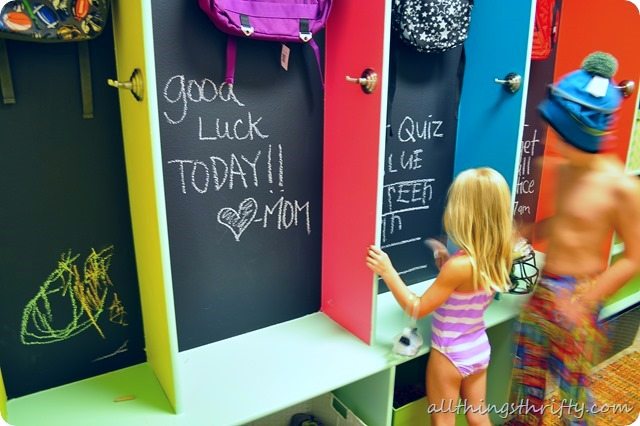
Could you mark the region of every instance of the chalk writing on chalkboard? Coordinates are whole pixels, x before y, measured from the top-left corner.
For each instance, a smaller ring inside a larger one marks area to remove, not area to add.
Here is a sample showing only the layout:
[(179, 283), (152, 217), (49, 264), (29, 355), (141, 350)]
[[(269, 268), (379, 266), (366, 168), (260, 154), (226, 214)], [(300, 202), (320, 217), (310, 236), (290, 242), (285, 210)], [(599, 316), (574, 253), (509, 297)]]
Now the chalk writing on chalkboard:
[[(432, 200), (433, 194), (432, 185), (435, 179), (430, 178), (428, 179), (418, 179), (411, 181), (402, 181), (384, 185), (383, 197), (387, 208), (383, 208), (382, 221), (382, 243), (381, 248), (386, 249), (403, 245), (417, 242), (423, 239), (422, 237), (413, 237), (397, 241), (393, 239), (395, 233), (403, 230), (403, 216), (415, 212), (422, 210), (426, 210), (430, 208), (429, 202)], [(427, 268), (427, 265), (421, 265), (402, 271), (398, 271), (400, 275), (406, 274)]]
[[(383, 189), (383, 201), (381, 243), (383, 249), (397, 248), (401, 246), (418, 243), (425, 237), (421, 235), (425, 230), (424, 226), (416, 226), (416, 219), (413, 215), (429, 210), (434, 196), (434, 190), (435, 178), (426, 176), (428, 172), (423, 168), (425, 156), (425, 143), (436, 143), (445, 136), (442, 129), (443, 121), (434, 119), (432, 114), (428, 114), (426, 119), (417, 119), (407, 115), (401, 120), (395, 133), (398, 137), (389, 139), (386, 154), (384, 171), (385, 175), (385, 183)], [(402, 275), (428, 268), (427, 264), (420, 264), (398, 272)], [(406, 222), (413, 223), (407, 227)], [(424, 224), (421, 218), (418, 223)]]
[(112, 323), (117, 324), (123, 326), (127, 326), (128, 324), (126, 319), (127, 313), (122, 302), (119, 298), (118, 294), (114, 292), (112, 302), (109, 308), (109, 319)]
[(270, 206), (265, 206), (261, 217), (257, 218), (259, 206), (255, 199), (249, 198), (242, 201), (239, 206), (238, 211), (230, 207), (225, 207), (219, 210), (217, 217), (218, 222), (231, 230), (237, 242), (242, 234), (253, 222), (262, 222), (262, 227), (266, 228), (271, 223), (279, 230), (289, 228), (304, 223), (306, 227), (307, 234), (311, 233), (311, 223), (309, 202), (301, 204), (296, 200), (292, 202), (281, 197), (276, 203)]
[[(21, 342), (26, 345), (53, 343), (68, 339), (88, 329), (93, 326), (101, 337), (106, 338), (98, 323), (98, 319), (103, 312), (112, 283), (108, 274), (114, 247), (110, 246), (98, 252), (92, 248), (84, 263), (81, 274), (76, 263), (80, 255), (74, 255), (69, 251), (62, 254), (57, 266), (40, 288), (36, 296), (29, 301), (23, 311), (21, 327)], [(122, 314), (125, 308), (121, 306)]]
[[(282, 144), (267, 143), (270, 133), (262, 116), (258, 116), (249, 111), (247, 103), (240, 100), (232, 87), (224, 83), (217, 85), (207, 78), (199, 80), (186, 79), (184, 75), (176, 75), (169, 78), (164, 86), (163, 95), (167, 109), (162, 113), (168, 125), (183, 125), (189, 114), (189, 106), (193, 103), (229, 102), (235, 106), (241, 114), (239, 118), (229, 120), (216, 117), (197, 115), (198, 140), (212, 149), (208, 158), (173, 158), (166, 161), (170, 173), (174, 173), (179, 186), (174, 189), (186, 196), (202, 196), (213, 192), (267, 188), (269, 194), (280, 194), (285, 192), (285, 162), (286, 154)], [(274, 201), (258, 201), (257, 195), (245, 198), (237, 205), (222, 206), (212, 216), (223, 229), (230, 232), (236, 242), (240, 242), (242, 237), (250, 227), (283, 230), (300, 227), (311, 235), (311, 205), (309, 201), (285, 198), (283, 194)], [(240, 151), (222, 153), (217, 151), (218, 144), (223, 141), (237, 141), (231, 148), (237, 147)]]
[(101, 361), (115, 356), (124, 352), (128, 351), (128, 338), (124, 343), (113, 352), (109, 354), (99, 357), (91, 361), (94, 362)]
[(399, 142), (416, 142), (419, 140), (430, 140), (436, 138), (444, 138), (444, 135), (441, 130), (443, 123), (441, 120), (432, 120), (433, 115), (430, 114), (426, 120), (417, 120), (407, 115), (400, 123), (397, 134)]
[(175, 75), (168, 79), (164, 87), (163, 94), (164, 99), (171, 104), (177, 104), (180, 108), (179, 116), (170, 115), (166, 111), (162, 113), (169, 124), (179, 124), (186, 118), (188, 111), (188, 107), (190, 102), (196, 103), (203, 102), (211, 103), (217, 100), (221, 102), (233, 102), (240, 106), (245, 106), (234, 94), (233, 87), (225, 83), (217, 85), (209, 79), (205, 78), (199, 81), (193, 80), (186, 80), (184, 75)]
[[(402, 214), (420, 210), (425, 210), (430, 208), (429, 203), (433, 196), (432, 184), (436, 179), (418, 179), (411, 181), (402, 181), (384, 185), (384, 197), (386, 208), (382, 215), (382, 239), (383, 243), (392, 237), (394, 233), (402, 229)], [(397, 245), (408, 242), (413, 242), (417, 238), (412, 238), (404, 241), (391, 243)]]
[(535, 207), (530, 204), (536, 202), (537, 187), (536, 170), (533, 163), (536, 156), (536, 146), (541, 143), (537, 127), (524, 124), (522, 147), (520, 154), (520, 163), (518, 171), (518, 179), (516, 189), (516, 198), (514, 206), (514, 213), (516, 218), (533, 215)]
[[(231, 153), (228, 159), (213, 155), (206, 161), (198, 159), (173, 159), (166, 162), (170, 164), (176, 164), (181, 184), (181, 191), (184, 195), (192, 191), (203, 194), (211, 190), (218, 191), (225, 188), (233, 190), (235, 186), (241, 186), (246, 189), (252, 186), (257, 188), (267, 180), (268, 184), (274, 184), (276, 178), (280, 192), (284, 185), (283, 148), (279, 143), (277, 147), (278, 155), (277, 159), (271, 158), (276, 154), (272, 154), (273, 148), (269, 143), (266, 149), (266, 156), (262, 156), (262, 150), (258, 150), (253, 158), (248, 158), (243, 155), (238, 155)], [(277, 161), (277, 172), (273, 170), (273, 161)]]

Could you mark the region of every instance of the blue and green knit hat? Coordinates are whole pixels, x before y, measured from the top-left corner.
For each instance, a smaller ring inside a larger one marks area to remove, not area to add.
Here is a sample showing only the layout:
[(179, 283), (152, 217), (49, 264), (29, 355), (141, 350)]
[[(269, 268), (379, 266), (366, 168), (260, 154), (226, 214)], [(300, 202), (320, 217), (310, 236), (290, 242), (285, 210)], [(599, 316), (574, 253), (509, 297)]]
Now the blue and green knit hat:
[(591, 153), (599, 152), (603, 140), (603, 136), (607, 134), (612, 122), (614, 114), (618, 109), (623, 97), (620, 90), (612, 79), (618, 67), (618, 63), (615, 57), (610, 54), (602, 52), (593, 52), (585, 58), (580, 69), (563, 76), (559, 81), (550, 86), (547, 98), (540, 104), (538, 108), (542, 116), (566, 142), (583, 151)]

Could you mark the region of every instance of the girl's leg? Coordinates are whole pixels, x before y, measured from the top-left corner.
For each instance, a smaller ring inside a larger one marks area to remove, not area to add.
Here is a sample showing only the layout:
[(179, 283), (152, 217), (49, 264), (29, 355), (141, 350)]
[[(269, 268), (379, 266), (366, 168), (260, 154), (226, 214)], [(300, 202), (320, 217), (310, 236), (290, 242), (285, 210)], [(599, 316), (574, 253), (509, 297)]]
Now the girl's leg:
[(426, 384), (428, 401), (430, 406), (435, 408), (431, 413), (431, 426), (451, 426), (455, 425), (455, 411), (458, 405), (462, 376), (449, 359), (433, 348), (430, 352), (426, 375)]
[(466, 417), (469, 426), (491, 426), (491, 424), (486, 407), (486, 397), (487, 373), (486, 369), (463, 378), (461, 385), (461, 395), (465, 408), (467, 408)]

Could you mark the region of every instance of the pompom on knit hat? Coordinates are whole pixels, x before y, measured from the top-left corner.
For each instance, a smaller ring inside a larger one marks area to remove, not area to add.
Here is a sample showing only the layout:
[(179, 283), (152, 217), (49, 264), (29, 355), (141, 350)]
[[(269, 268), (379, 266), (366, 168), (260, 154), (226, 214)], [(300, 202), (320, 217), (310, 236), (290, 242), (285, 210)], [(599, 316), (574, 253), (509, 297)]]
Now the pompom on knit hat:
[(540, 104), (538, 108), (542, 116), (567, 143), (585, 152), (594, 153), (599, 152), (604, 137), (608, 132), (615, 113), (618, 109), (623, 97), (621, 92), (612, 78), (618, 67), (618, 63), (615, 57), (610, 54), (602, 52), (593, 52), (584, 59), (581, 69), (576, 70), (564, 76), (557, 82), (550, 86), (547, 98)]

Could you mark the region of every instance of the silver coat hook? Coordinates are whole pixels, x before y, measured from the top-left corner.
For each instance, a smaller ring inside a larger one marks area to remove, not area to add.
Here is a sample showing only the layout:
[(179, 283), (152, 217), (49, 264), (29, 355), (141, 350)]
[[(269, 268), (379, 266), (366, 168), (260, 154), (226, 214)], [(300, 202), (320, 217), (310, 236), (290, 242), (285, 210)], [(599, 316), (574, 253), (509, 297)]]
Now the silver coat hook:
[(620, 89), (624, 97), (626, 98), (630, 96), (634, 93), (635, 89), (635, 82), (632, 80), (622, 80), (616, 88)]
[(495, 83), (502, 84), (505, 90), (506, 90), (510, 93), (515, 93), (520, 89), (522, 82), (522, 78), (519, 74), (511, 72), (504, 77), (504, 79), (500, 79), (496, 78), (494, 80)]

